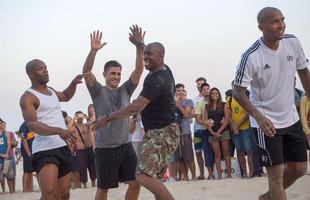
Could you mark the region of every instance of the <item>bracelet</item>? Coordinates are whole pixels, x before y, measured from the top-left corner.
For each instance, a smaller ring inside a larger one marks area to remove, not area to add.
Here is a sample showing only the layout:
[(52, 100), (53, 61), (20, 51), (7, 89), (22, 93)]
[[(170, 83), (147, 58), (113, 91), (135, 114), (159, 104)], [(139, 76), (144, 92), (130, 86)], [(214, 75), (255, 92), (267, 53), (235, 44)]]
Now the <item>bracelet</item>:
[(142, 40), (137, 43), (140, 47), (141, 46), (144, 47), (145, 45), (144, 41)]
[(109, 127), (111, 123), (111, 119), (110, 114), (109, 112), (106, 116), (107, 126), (108, 127)]
[(106, 120), (109, 124), (111, 121), (111, 119), (110, 114), (109, 112), (106, 116)]

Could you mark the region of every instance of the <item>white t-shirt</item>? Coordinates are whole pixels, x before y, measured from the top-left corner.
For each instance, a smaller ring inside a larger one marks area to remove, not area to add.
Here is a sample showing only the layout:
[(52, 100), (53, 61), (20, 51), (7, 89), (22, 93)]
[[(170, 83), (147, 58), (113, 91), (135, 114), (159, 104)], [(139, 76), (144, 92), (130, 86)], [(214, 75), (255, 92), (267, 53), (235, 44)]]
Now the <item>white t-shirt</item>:
[[(290, 126), (297, 122), (299, 118), (296, 107), (294, 103), (294, 79), (296, 70), (301, 70), (307, 67), (308, 61), (305, 57), (300, 43), (296, 37), (292, 35), (285, 35), (283, 39), (279, 41), (279, 45), (277, 50), (273, 50), (266, 46), (261, 39), (257, 40), (243, 55), (236, 71), (235, 84), (244, 87), (252, 86), (251, 87), (250, 101), (260, 112), (273, 122), (275, 128), (285, 128)], [(251, 127), (258, 127), (257, 122), (250, 116)]]
[[(194, 107), (193, 111), (195, 111), (195, 109), (196, 105), (204, 99), (204, 97), (199, 95), (198, 96), (193, 99), (192, 99)], [(202, 129), (200, 125), (195, 121), (197, 120), (194, 120), (194, 131), (196, 131)]]
[(134, 142), (142, 142), (143, 138), (143, 134), (141, 129), (143, 128), (142, 122), (140, 117), (138, 117), (136, 121), (136, 124), (134, 132), (131, 135), (131, 141)]

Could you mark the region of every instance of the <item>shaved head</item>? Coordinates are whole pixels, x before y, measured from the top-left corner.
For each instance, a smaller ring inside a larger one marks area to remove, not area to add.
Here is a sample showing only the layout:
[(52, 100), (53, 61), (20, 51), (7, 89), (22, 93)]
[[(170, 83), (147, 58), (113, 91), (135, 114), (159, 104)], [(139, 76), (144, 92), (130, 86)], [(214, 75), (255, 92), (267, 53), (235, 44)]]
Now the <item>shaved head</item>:
[(274, 7), (266, 7), (262, 9), (261, 9), (258, 14), (257, 16), (257, 20), (259, 24), (263, 24), (270, 15), (270, 14), (275, 12), (280, 13), (282, 12), (278, 9)]
[(151, 43), (146, 46), (149, 46), (156, 49), (157, 51), (161, 53), (162, 56), (164, 56), (165, 52), (165, 48), (164, 47), (161, 43), (157, 42), (153, 42), (155, 43)]
[(26, 64), (26, 72), (28, 75), (32, 72), (33, 68), (39, 64), (43, 64), (42, 63), (44, 64), (44, 62), (38, 59), (34, 59), (30, 61)]

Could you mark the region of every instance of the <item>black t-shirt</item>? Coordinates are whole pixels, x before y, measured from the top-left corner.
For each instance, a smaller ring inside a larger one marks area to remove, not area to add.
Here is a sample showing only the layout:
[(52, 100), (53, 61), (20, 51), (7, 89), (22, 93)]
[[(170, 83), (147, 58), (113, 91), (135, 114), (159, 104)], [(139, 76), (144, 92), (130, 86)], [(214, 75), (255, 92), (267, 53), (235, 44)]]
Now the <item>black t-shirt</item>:
[[(214, 126), (212, 128), (213, 131), (215, 131), (219, 130), (222, 124), (221, 123), (222, 119), (226, 116), (225, 115), (224, 109), (225, 103), (220, 104), (220, 108), (219, 106), (216, 110), (210, 109), (209, 110), (206, 104), (206, 108), (208, 113), (208, 118), (213, 120), (214, 122)], [(228, 126), (225, 126), (227, 127), (223, 130), (228, 130)]]
[(165, 65), (165, 69), (152, 73), (151, 73), (146, 77), (144, 82), (142, 91), (140, 95), (150, 100), (150, 103), (146, 106), (142, 112), (142, 119), (143, 125), (146, 130), (151, 129), (157, 129), (162, 128), (174, 122), (175, 122), (175, 104), (174, 99), (175, 87), (175, 83), (173, 75), (169, 67)]

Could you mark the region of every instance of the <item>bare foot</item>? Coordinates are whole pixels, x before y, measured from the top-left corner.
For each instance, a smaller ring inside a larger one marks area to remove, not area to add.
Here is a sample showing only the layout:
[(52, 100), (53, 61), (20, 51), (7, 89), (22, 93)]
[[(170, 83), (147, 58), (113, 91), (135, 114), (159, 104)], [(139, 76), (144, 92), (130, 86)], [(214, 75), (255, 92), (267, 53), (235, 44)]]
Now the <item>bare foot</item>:
[(270, 200), (268, 191), (267, 193), (265, 193), (259, 196), (258, 200)]
[(196, 178), (199, 180), (204, 180), (205, 178), (205, 177), (201, 175)]

